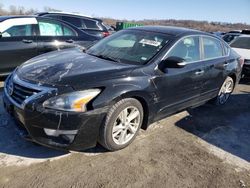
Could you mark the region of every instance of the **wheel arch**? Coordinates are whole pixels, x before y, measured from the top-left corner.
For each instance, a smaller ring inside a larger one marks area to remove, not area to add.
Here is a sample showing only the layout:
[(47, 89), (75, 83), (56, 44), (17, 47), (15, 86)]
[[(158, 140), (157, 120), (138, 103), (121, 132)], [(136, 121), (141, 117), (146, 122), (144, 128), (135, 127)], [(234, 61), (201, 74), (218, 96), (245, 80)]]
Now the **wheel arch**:
[(127, 92), (122, 94), (118, 97), (114, 99), (112, 103), (114, 104), (123, 99), (128, 98), (133, 98), (139, 101), (141, 104), (143, 108), (143, 114), (144, 112), (143, 120), (141, 128), (144, 130), (146, 130), (148, 127), (150, 121), (151, 123), (151, 115), (149, 107), (150, 106), (148, 101), (150, 100), (150, 97), (146, 94), (143, 92)]

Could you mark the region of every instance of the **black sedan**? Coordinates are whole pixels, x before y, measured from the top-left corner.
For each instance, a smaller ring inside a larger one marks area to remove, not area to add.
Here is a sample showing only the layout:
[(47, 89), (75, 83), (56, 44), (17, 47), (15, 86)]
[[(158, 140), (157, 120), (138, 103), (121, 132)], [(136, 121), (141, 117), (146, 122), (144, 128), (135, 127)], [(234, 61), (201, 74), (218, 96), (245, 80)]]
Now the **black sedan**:
[(226, 104), (235, 86), (239, 80), (242, 67), (242, 60), (223, 40), (213, 35), (199, 31), (172, 27), (139, 27), (121, 31), (100, 41), (85, 52), (77, 49), (70, 49), (57, 52), (52, 52), (29, 60), (13, 72), (6, 80), (4, 90), (4, 104), (7, 111), (19, 121), (32, 141), (48, 146), (70, 150), (82, 150), (96, 146), (98, 142), (106, 148), (112, 151), (121, 149), (129, 145), (135, 138), (140, 128), (147, 129), (148, 125), (169, 115), (184, 109), (201, 105), (211, 100), (218, 105)]
[(17, 66), (31, 58), (44, 53), (52, 51), (57, 50), (79, 46), (87, 48), (101, 38), (94, 36), (90, 35), (67, 23), (61, 21), (57, 21), (50, 18), (42, 18), (34, 16), (2, 16), (0, 19), (0, 76), (7, 75), (14, 70)]

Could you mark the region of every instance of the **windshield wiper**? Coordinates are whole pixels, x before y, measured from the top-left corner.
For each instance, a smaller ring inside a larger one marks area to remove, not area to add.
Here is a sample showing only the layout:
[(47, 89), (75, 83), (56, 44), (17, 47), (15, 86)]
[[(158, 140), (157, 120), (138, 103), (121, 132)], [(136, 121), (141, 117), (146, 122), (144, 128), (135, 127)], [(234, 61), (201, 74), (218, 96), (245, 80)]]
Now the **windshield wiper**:
[(111, 61), (120, 63), (120, 61), (121, 60), (117, 59), (110, 57), (102, 55), (97, 55), (89, 53), (88, 54), (102, 59), (103, 59)]

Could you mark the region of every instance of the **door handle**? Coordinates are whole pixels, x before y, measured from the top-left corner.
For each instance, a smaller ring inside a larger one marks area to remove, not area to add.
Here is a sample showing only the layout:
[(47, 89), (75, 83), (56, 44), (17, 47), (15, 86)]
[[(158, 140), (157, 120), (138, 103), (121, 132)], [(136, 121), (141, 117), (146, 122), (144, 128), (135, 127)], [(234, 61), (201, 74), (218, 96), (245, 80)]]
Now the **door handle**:
[(73, 43), (75, 41), (71, 39), (70, 39), (65, 41), (68, 43)]
[(196, 72), (195, 71), (195, 75), (200, 75), (204, 74), (204, 70), (200, 70)]
[(22, 42), (25, 43), (32, 43), (34, 41), (32, 40), (23, 39)]
[(222, 65), (225, 67), (229, 65), (229, 64), (230, 63), (226, 62)]

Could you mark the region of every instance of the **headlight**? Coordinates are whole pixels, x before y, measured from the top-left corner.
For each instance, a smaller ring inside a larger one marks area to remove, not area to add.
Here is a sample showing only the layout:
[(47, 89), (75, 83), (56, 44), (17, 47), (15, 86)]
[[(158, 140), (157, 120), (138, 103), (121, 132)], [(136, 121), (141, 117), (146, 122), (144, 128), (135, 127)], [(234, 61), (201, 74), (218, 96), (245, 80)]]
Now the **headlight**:
[(86, 105), (95, 97), (102, 91), (99, 89), (91, 89), (89, 90), (79, 91), (61, 95), (59, 96), (53, 97), (49, 99), (43, 103), (43, 107), (51, 109), (66, 111), (79, 112), (84, 112), (88, 109), (86, 109)]

